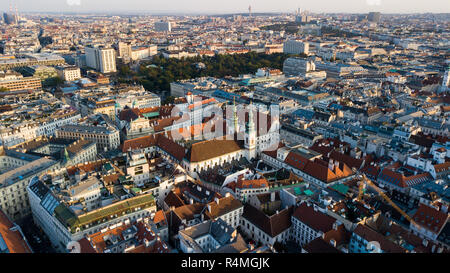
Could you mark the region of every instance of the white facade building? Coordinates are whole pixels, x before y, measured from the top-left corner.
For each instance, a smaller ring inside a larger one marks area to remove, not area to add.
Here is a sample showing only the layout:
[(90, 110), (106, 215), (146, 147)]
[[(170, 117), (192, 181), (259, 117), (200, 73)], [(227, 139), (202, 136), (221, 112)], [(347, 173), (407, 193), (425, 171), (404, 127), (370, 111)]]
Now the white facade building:
[(283, 46), (283, 52), (286, 54), (308, 54), (309, 52), (309, 43), (295, 40), (289, 40), (285, 42)]
[(116, 54), (114, 48), (96, 47), (91, 47), (89, 46), (85, 48), (86, 60), (86, 65), (91, 68), (95, 69), (103, 73), (112, 73), (117, 71), (116, 65), (115, 54)]

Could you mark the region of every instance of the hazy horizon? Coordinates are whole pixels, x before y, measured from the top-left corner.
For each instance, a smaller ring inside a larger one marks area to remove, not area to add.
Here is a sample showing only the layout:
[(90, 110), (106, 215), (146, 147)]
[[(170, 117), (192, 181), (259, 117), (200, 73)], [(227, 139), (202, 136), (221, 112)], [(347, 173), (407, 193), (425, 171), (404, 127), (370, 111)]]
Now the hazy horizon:
[(245, 1), (237, 0), (220, 1), (206, 0), (172, 0), (160, 1), (128, 0), (124, 1), (112, 0), (42, 0), (38, 1), (32, 0), (17, 0), (13, 1), (5, 0), (0, 3), (0, 10), (5, 11), (9, 11), (11, 4), (13, 8), (17, 5), (19, 12), (64, 13), (128, 13), (181, 14), (216, 14), (239, 13), (247, 13), (250, 4), (252, 7), (252, 12), (257, 13), (280, 13), (293, 12), (299, 8), (315, 13), (366, 13), (372, 11), (378, 11), (384, 13), (450, 13), (450, 7), (449, 0), (430, 0), (426, 1), (418, 0), (414, 1), (406, 0), (323, 0), (306, 1), (284, 0), (273, 1), (263, 0), (249, 0)]

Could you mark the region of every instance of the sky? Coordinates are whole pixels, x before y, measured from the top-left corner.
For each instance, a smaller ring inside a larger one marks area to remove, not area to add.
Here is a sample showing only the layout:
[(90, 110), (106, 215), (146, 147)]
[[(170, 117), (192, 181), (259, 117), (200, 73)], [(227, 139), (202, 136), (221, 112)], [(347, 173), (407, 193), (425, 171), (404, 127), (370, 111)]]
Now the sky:
[(214, 14), (247, 12), (250, 4), (253, 12), (292, 12), (299, 8), (316, 13), (331, 13), (335, 12), (358, 13), (366, 13), (370, 11), (378, 11), (384, 13), (423, 13), (427, 12), (442, 13), (450, 13), (450, 0), (0, 0), (0, 11), (9, 11), (11, 3), (13, 7), (17, 5), (19, 12), (78, 12), (82, 13), (89, 12), (131, 12), (168, 13), (199, 13)]

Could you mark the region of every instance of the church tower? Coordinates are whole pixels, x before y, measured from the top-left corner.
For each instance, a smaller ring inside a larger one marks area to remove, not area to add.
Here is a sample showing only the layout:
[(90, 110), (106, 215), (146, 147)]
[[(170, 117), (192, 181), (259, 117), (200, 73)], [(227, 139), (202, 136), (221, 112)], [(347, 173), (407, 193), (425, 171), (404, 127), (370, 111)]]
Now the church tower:
[(256, 157), (256, 132), (253, 115), (253, 106), (251, 102), (249, 106), (249, 110), (248, 121), (246, 125), (245, 136), (245, 147), (247, 151), (247, 158), (248, 160), (252, 159)]
[(237, 135), (239, 132), (239, 124), (238, 120), (237, 109), (235, 101), (235, 96), (233, 99), (233, 117), (234, 133)]

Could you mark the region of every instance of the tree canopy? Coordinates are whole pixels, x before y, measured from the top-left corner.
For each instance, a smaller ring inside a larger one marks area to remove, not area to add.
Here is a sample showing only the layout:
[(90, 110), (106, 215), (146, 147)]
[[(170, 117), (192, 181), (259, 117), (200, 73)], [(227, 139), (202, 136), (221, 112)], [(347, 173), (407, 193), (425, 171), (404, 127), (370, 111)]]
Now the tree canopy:
[[(259, 68), (266, 67), (282, 69), (283, 63), (288, 56), (284, 54), (269, 54), (251, 52), (246, 54), (226, 55), (216, 55), (212, 57), (207, 56), (177, 59), (173, 58), (167, 59), (159, 56), (155, 56), (152, 61), (141, 63), (138, 73), (125, 67), (119, 67), (118, 81), (122, 83), (130, 83), (137, 82), (143, 85), (146, 90), (156, 91), (161, 91), (170, 90), (170, 83), (176, 81), (193, 78), (209, 76), (221, 78), (227, 76), (238, 76), (241, 74), (255, 73)], [(200, 69), (195, 65), (200, 62), (205, 64), (206, 68)]]

